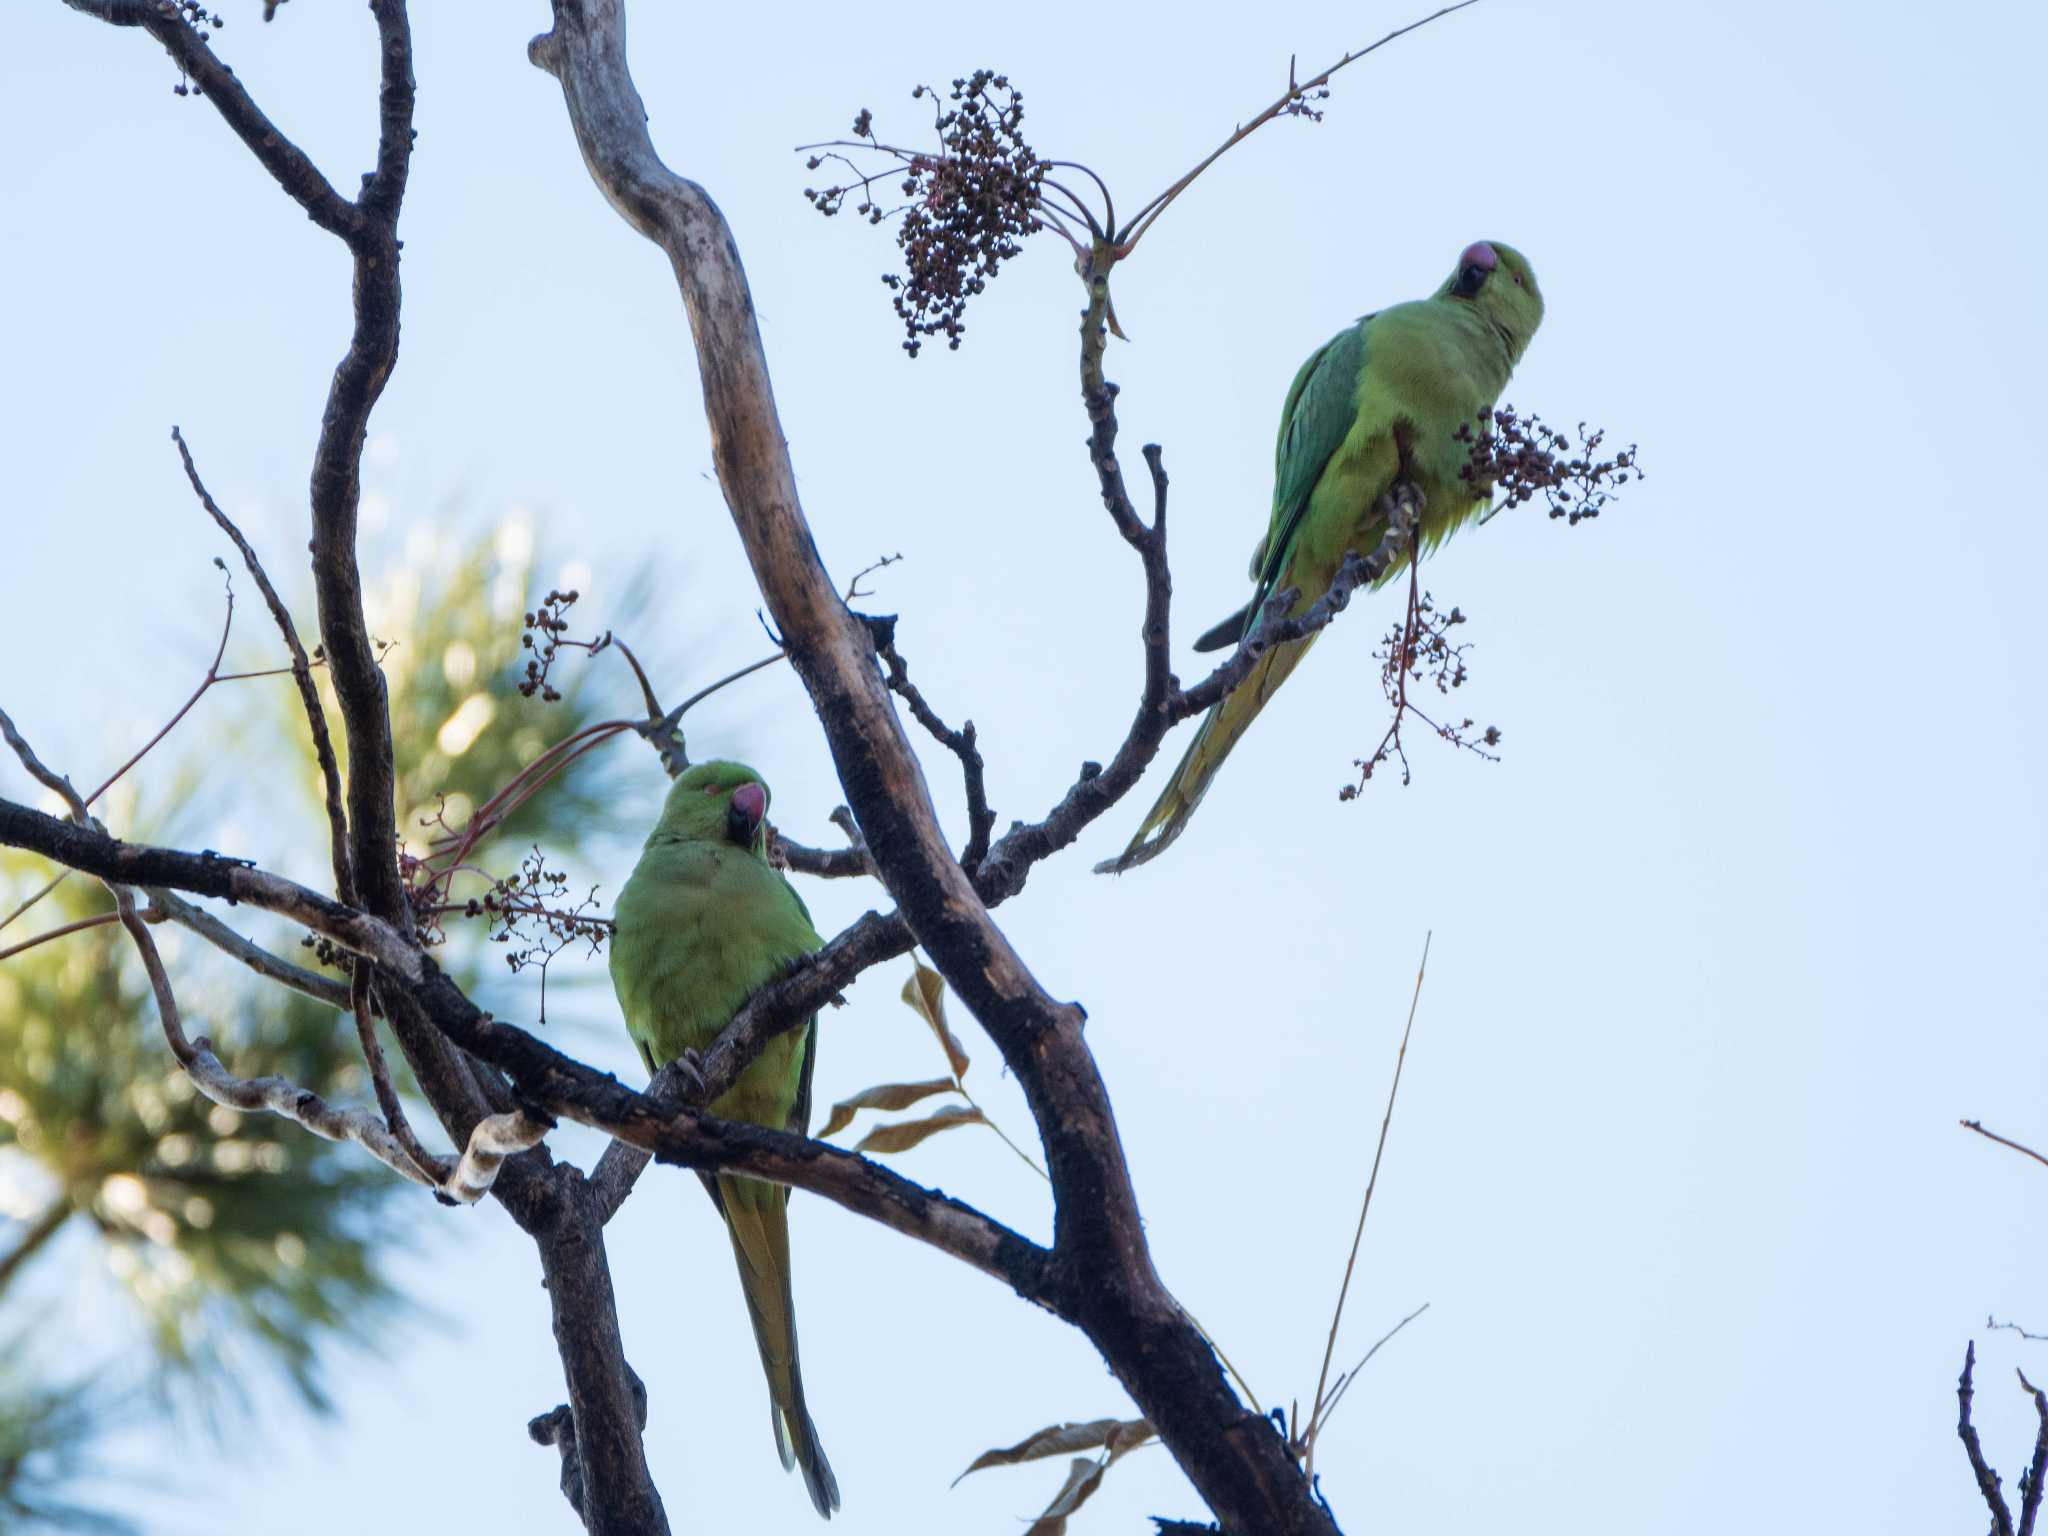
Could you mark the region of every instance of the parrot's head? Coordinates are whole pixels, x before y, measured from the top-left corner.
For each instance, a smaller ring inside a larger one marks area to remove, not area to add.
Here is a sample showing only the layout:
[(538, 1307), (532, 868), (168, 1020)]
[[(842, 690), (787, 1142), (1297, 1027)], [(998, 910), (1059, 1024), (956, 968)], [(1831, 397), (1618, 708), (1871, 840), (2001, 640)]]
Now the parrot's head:
[(1437, 296), (1471, 303), (1501, 330), (1509, 345), (1512, 363), (1518, 360), (1543, 319), (1543, 299), (1528, 261), (1517, 250), (1499, 241), (1477, 241), (1462, 251), (1457, 268), (1439, 290)]
[(668, 841), (723, 841), (765, 855), (765, 820), (769, 797), (766, 785), (752, 768), (734, 761), (714, 760), (693, 765), (677, 778), (670, 790), (653, 839)]

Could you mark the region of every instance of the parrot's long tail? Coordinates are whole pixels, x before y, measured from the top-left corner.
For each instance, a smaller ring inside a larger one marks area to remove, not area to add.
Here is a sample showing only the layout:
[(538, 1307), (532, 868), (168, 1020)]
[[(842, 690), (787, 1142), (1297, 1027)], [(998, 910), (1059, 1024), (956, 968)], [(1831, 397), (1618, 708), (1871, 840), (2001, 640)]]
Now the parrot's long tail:
[(1318, 633), (1275, 647), (1260, 658), (1246, 681), (1209, 712), (1161, 795), (1122, 854), (1095, 866), (1096, 873), (1121, 873), (1155, 858), (1179, 837), (1233, 747), (1316, 640)]
[(841, 1504), (839, 1489), (806, 1405), (798, 1355), (791, 1288), (786, 1188), (755, 1179), (719, 1176), (714, 1191), (729, 1228), (755, 1338), (771, 1396), (772, 1421), (778, 1453), (785, 1469), (799, 1468), (816, 1511), (827, 1519)]

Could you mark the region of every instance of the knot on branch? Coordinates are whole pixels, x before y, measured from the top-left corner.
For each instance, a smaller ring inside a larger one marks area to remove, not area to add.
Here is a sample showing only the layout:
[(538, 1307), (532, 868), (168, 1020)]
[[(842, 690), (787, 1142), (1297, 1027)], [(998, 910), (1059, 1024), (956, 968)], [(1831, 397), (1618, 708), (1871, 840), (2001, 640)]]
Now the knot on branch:
[[(580, 1519), (584, 1511), (584, 1481), (574, 1413), (570, 1405), (565, 1403), (529, 1420), (527, 1431), (531, 1440), (539, 1446), (557, 1448), (561, 1462), (559, 1485), (565, 1498)], [(632, 1394), (637, 1428), (644, 1433), (648, 1414), (648, 1398), (645, 1386), (631, 1366), (621, 1362)]]

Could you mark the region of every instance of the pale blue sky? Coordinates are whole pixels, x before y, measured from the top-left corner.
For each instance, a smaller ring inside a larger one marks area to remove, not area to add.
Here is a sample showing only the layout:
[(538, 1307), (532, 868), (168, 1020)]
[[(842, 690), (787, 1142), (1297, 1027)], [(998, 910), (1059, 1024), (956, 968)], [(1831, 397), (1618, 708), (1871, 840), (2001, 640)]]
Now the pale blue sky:
[[(1382, 726), (1371, 652), (1387, 599), (1348, 615), (1247, 740), (1170, 858), (1114, 883), (1085, 872), (1128, 834), (1150, 785), (1001, 915), (1048, 988), (1086, 1003), (1163, 1274), (1271, 1401), (1309, 1395), (1423, 932), (1437, 938), (1347, 1331), (1354, 1348), (1430, 1301), (1348, 1400), (1318, 1463), (1346, 1528), (1598, 1533), (1962, 1529), (1983, 1518), (1952, 1431), (1963, 1342), (1981, 1337), (1980, 1422), (2010, 1484), (2031, 1430), (2009, 1368), (2048, 1359), (1981, 1330), (1987, 1311), (2048, 1328), (2048, 1172), (1957, 1130), (1959, 1116), (2046, 1138), (2043, 532), (2032, 489), (2043, 325), (2040, 8), (1486, 2), (1347, 71), (1320, 126), (1281, 122), (1232, 155), (1172, 211), (1117, 282), (1124, 441), (1166, 445), (1182, 636), (1242, 601), (1242, 559), (1265, 515), (1274, 415), (1299, 358), (1359, 312), (1430, 290), (1471, 238), (1506, 238), (1531, 256), (1550, 311), (1509, 397), (1641, 443), (1651, 478), (1596, 524), (1568, 530), (1523, 510), (1452, 542), (1427, 577), (1474, 618), (1469, 711), (1506, 729), (1498, 766), (1416, 742), (1416, 783), (1334, 796)], [(923, 120), (908, 87), (993, 63), (1021, 83), (1040, 151), (1087, 161), (1136, 204), (1305, 70), (1412, 17), (1408, 8), (1273, 2), (1194, 22), (1054, 0), (1030, 8), (686, 7), (640, 3), (631, 43), (658, 145), (725, 207), (748, 265), (810, 518), (836, 573), (901, 549), (877, 596), (934, 705), (979, 725), (1001, 816), (1035, 816), (1123, 731), (1138, 682), (1136, 565), (1099, 510), (1073, 375), (1078, 290), (1059, 247), (1036, 245), (972, 310), (967, 348), (905, 362), (878, 275), (894, 252), (884, 233), (811, 213), (793, 143), (839, 133), (861, 105), (905, 137)], [(9, 208), (0, 232), (0, 448), (8, 468), (0, 696), (56, 761), (107, 764), (202, 671), (217, 619), (216, 551), (166, 438), (182, 422), (220, 496), (281, 571), (303, 543), (306, 459), (347, 319), (342, 253), (284, 200), (152, 46), (42, 1), (13, 17), (0, 83)], [(417, 523), (479, 525), (524, 507), (549, 547), (584, 562), (593, 611), (646, 568), (676, 597), (645, 638), (675, 692), (758, 652), (754, 593), (714, 483), (686, 333), (667, 268), (590, 187), (553, 85), (523, 59), (545, 5), (419, 5), (420, 143), (405, 217), (405, 338), (368, 479), (380, 562)], [(795, 1217), (806, 1375), (854, 1532), (1013, 1529), (1058, 1483), (1054, 1467), (946, 1482), (978, 1452), (1052, 1420), (1128, 1411), (1086, 1342), (963, 1268), (809, 1199)], [(475, 1321), (417, 1327), (343, 1393), (344, 1419), (225, 1449), (166, 1430), (139, 1448), (208, 1493), (140, 1510), (153, 1529), (255, 1528), (285, 1503), (306, 1532), (356, 1531), (367, 1508), (526, 1532), (567, 1529), (552, 1462), (520, 1428), (561, 1394), (531, 1247), (494, 1208), (433, 1218), (454, 1235), (414, 1269), (430, 1296), (483, 1287)], [(730, 1262), (702, 1196), (672, 1173), (640, 1191), (612, 1231), (627, 1345), (653, 1396), (649, 1449), (678, 1528), (808, 1531), (814, 1516), (775, 1463)], [(219, 46), (278, 120), (346, 189), (371, 157), (373, 44), (362, 8), (297, 1), (268, 29), (238, 0)], [(773, 673), (706, 715), (696, 746), (745, 749), (775, 784), (780, 820), (821, 839), (838, 790), (794, 681)], [(825, 1022), (820, 1095), (931, 1069), (893, 966)], [(958, 1134), (900, 1164), (1039, 1233), (1043, 1193), (993, 1139)], [(1156, 1448), (1118, 1467), (1078, 1530), (1121, 1531), (1199, 1506)], [(218, 826), (213, 845), (317, 875), (317, 825)], [(984, 1102), (1021, 1132), (1023, 1108), (970, 1025)], [(804, 891), (827, 929), (880, 897), (843, 883)], [(630, 1068), (595, 987), (585, 1054)]]

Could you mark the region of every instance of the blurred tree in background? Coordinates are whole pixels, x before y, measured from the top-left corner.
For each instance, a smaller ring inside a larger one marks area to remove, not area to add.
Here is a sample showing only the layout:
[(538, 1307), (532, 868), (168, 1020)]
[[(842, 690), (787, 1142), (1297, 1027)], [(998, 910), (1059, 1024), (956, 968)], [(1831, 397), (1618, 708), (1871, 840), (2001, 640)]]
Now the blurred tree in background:
[[(250, 1389), (267, 1375), (319, 1412), (332, 1409), (322, 1372), (336, 1348), (365, 1348), (409, 1302), (392, 1285), (387, 1259), (412, 1234), (426, 1197), (350, 1147), (319, 1139), (279, 1116), (240, 1113), (205, 1100), (171, 1058), (133, 947), (117, 925), (100, 923), (9, 955), (0, 966), (0, 1409), (0, 1526), (120, 1531), (124, 1523), (66, 1494), (94, 1475), (93, 1440), (135, 1402), (200, 1404), (211, 1423), (247, 1407)], [(443, 559), (416, 559), (398, 566), (371, 607), (391, 701), (403, 836), (423, 842), (437, 817), (456, 827), (551, 743), (592, 722), (577, 668), (554, 703), (521, 695), (523, 616), (537, 600), (532, 536), (509, 522)], [(191, 934), (160, 924), (159, 943), (191, 976), (188, 1006), (246, 1077), (277, 1072), (335, 1102), (365, 1102), (371, 1090), (350, 1019), (330, 1006), (219, 961)], [(227, 683), (208, 701), (211, 761), (226, 730), (239, 762), (312, 764), (304, 716), (286, 675)], [(556, 861), (609, 825), (604, 777), (616, 753), (555, 780), (507, 819), (485, 856), (507, 868), (536, 842)], [(56, 928), (110, 913), (113, 902), (100, 884), (74, 875), (0, 931), (0, 955)], [(151, 755), (151, 777), (174, 806), (205, 790), (192, 725)], [(14, 913), (53, 873), (42, 859), (0, 854), (0, 915)], [(469, 983), (493, 953), (478, 925), (453, 924), (441, 962)], [(101, 810), (127, 836), (159, 837), (178, 815), (128, 799)], [(320, 837), (318, 777), (305, 773), (304, 838)], [(133, 1320), (127, 1337), (103, 1326), (108, 1313)], [(267, 652), (248, 671), (277, 665)]]

